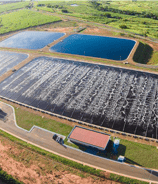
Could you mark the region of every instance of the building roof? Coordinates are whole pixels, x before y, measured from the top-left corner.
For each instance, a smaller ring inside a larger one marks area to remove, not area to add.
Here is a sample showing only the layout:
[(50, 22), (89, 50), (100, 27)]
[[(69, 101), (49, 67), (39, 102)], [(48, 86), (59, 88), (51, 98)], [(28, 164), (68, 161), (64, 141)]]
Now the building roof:
[(68, 137), (72, 142), (74, 142), (88, 146), (90, 146), (103, 150), (105, 149), (109, 141), (110, 137), (110, 135), (108, 134), (106, 134), (102, 132), (95, 131), (91, 129), (88, 129), (83, 127), (75, 126), (73, 130), (71, 132)]

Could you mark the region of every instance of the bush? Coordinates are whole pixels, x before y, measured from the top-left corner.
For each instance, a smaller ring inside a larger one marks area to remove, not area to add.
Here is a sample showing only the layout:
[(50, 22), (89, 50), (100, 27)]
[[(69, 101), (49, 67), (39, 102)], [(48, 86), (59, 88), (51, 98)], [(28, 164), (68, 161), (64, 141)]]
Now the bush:
[(64, 9), (62, 9), (63, 14), (64, 13), (68, 13), (68, 10)]
[(118, 26), (122, 29), (128, 29), (128, 27), (127, 26), (123, 24), (123, 25)]

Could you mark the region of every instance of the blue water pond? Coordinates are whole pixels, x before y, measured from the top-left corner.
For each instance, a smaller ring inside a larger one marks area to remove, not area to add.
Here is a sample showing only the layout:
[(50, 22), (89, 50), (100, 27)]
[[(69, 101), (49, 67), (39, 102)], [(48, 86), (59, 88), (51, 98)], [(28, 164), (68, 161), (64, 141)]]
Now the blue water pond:
[(62, 41), (52, 47), (51, 48), (50, 50), (54, 52), (67, 53), (69, 54), (82, 55), (94, 57), (109, 59), (116, 60), (126, 60), (129, 55), (136, 42), (132, 40), (127, 39), (115, 38), (111, 37), (87, 35), (79, 34), (73, 34), (66, 38)]
[(26, 31), (19, 33), (1, 42), (0, 43), (0, 47), (18, 48), (27, 49), (40, 49), (51, 43), (56, 40), (63, 36), (65, 33), (50, 32), (34, 31)]

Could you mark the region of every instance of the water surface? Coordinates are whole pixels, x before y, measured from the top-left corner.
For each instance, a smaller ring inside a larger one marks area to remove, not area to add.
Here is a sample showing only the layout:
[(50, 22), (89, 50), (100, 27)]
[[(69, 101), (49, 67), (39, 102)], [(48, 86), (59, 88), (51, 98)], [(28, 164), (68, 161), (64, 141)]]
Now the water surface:
[(56, 40), (63, 36), (65, 33), (50, 32), (34, 31), (26, 31), (22, 32), (10, 37), (5, 40), (1, 42), (0, 43), (0, 47), (16, 48), (29, 49), (40, 49), (51, 43)]
[(111, 37), (87, 35), (79, 34), (73, 34), (64, 39), (63, 41), (58, 43), (52, 47), (51, 47), (50, 51), (64, 53), (79, 55), (89, 56), (94, 57), (109, 59), (114, 60), (126, 60), (129, 55), (131, 51), (135, 44), (135, 41), (126, 39), (117, 38)]

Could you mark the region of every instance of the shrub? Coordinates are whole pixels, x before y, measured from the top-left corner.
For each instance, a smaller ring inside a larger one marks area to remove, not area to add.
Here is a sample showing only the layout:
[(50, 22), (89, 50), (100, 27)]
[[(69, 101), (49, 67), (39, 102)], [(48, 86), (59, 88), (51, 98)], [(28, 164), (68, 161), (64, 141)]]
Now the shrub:
[(123, 24), (123, 25), (118, 26), (122, 29), (128, 29), (128, 27), (127, 26)]
[(68, 10), (64, 9), (60, 10), (64, 13), (68, 13)]

